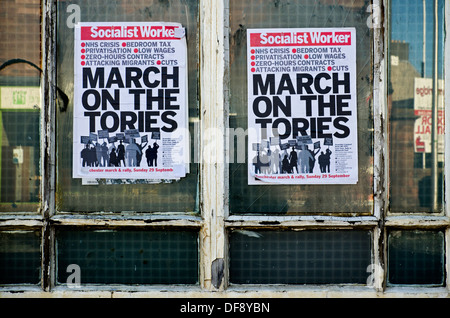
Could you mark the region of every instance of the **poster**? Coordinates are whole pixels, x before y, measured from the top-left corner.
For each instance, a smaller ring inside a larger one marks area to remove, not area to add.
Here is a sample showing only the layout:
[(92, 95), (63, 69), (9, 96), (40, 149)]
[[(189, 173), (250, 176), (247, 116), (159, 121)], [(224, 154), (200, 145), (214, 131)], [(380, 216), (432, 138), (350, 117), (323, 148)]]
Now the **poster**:
[(74, 59), (74, 106), (73, 129), (73, 177), (87, 179), (99, 178), (112, 179), (180, 179), (188, 173), (189, 151), (187, 77), (187, 50), (184, 29), (179, 23), (143, 23), (133, 22), (89, 23), (78, 23), (75, 28)]
[[(415, 78), (414, 83), (414, 113), (416, 117), (414, 124), (414, 148), (416, 153), (432, 153), (432, 147), (431, 143), (432, 127), (433, 80), (430, 78)], [(444, 161), (444, 134), (445, 130), (444, 101), (444, 81), (439, 79), (438, 84), (438, 109), (437, 107), (438, 117), (437, 129), (438, 137), (438, 161)]]
[(356, 184), (358, 180), (357, 109), (356, 68), (356, 33), (354, 28), (321, 28), (291, 29), (247, 29), (248, 121), (248, 185), (275, 184)]

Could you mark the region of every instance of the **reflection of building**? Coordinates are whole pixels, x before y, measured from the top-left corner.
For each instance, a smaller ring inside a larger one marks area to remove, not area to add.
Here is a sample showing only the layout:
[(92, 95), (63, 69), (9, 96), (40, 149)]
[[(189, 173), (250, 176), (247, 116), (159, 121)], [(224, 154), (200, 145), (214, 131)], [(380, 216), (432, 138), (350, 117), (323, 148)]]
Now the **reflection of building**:
[(2, 10), (0, 22), (0, 64), (9, 63), (0, 72), (0, 181), (0, 202), (5, 204), (0, 205), (0, 211), (31, 211), (36, 210), (39, 199), (40, 118), (40, 72), (26, 63), (10, 63), (16, 59), (24, 60), (40, 67), (40, 38), (36, 36), (40, 31), (40, 17), (41, 11), (39, 2), (34, 2), (19, 0), (2, 0)]
[[(39, 2), (20, 0), (1, 0), (1, 7), (2, 5), (0, 24), (0, 65), (9, 59), (20, 58), (31, 62), (40, 66), (40, 57), (41, 53), (40, 46), (40, 38), (35, 35), (40, 33), (40, 15), (41, 11)], [(11, 80), (18, 77), (22, 78), (40, 76), (32, 67), (22, 64), (15, 64), (7, 67), (0, 72), (0, 81), (7, 80), (7, 76)]]
[(388, 98), (389, 105), (390, 123), (390, 201), (391, 207), (393, 211), (401, 212), (410, 211), (427, 211), (430, 206), (431, 179), (430, 156), (414, 152), (414, 125), (416, 118), (414, 111), (414, 79), (422, 76), (409, 61), (409, 44), (404, 42), (392, 41), (390, 48), (390, 94)]
[[(1, 161), (1, 202), (38, 202), (39, 186), (39, 151), (40, 130), (39, 127), (39, 87), (27, 87), (13, 86), (11, 87), (0, 87), (0, 91), (2, 95), (0, 102), (0, 115), (2, 132), (1, 135), (1, 151), (0, 155)], [(11, 91), (9, 95), (7, 91)], [(20, 96), (19, 100), (16, 96)], [(32, 103), (37, 101), (37, 104)]]

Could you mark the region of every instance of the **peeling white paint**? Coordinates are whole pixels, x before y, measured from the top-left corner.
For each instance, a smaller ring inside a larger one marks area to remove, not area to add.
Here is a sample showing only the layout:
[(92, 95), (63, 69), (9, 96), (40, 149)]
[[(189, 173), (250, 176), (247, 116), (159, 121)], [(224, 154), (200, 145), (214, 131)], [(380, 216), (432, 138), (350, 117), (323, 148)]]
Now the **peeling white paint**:
[[(450, 209), (447, 204), (445, 215), (422, 216), (399, 214), (387, 214), (388, 204), (388, 154), (386, 90), (387, 66), (385, 62), (386, 18), (380, 21), (383, 27), (374, 29), (373, 45), (374, 51), (373, 71), (374, 143), (374, 215), (348, 217), (338, 214), (334, 216), (254, 216), (228, 216), (228, 173), (226, 164), (229, 150), (225, 141), (228, 110), (227, 96), (228, 92), (228, 1), (200, 0), (200, 65), (200, 141), (205, 144), (205, 137), (213, 138), (216, 148), (208, 148), (209, 153), (200, 153), (200, 163), (206, 154), (216, 159), (217, 164), (210, 163), (201, 165), (201, 216), (170, 213), (162, 215), (128, 214), (120, 215), (103, 213), (85, 215), (55, 214), (55, 154), (54, 117), (56, 106), (53, 86), (55, 75), (55, 40), (54, 36), (55, 6), (53, 1), (43, 0), (43, 40), (43, 51), (44, 70), (42, 90), (43, 119), (42, 126), (42, 156), (45, 160), (41, 189), (44, 196), (41, 215), (0, 216), (0, 229), (29, 228), (44, 229), (43, 243), (49, 244), (48, 258), (42, 265), (42, 275), (50, 286), (44, 291), (39, 287), (21, 286), (0, 288), (0, 298), (30, 297), (51, 298), (69, 297), (96, 298), (149, 297), (160, 298), (185, 298), (224, 297), (247, 298), (308, 297), (333, 298), (344, 297), (361, 298), (450, 297), (448, 288), (385, 287), (387, 229), (445, 229), (446, 244), (446, 272), (450, 273)], [(200, 261), (200, 286), (81, 286), (81, 290), (72, 290), (63, 286), (55, 286), (56, 262), (54, 235), (54, 226), (95, 227), (119, 228), (124, 227), (142, 228), (159, 227), (193, 227), (199, 229)], [(235, 230), (253, 237), (259, 235), (255, 230), (268, 229), (287, 229), (295, 231), (309, 229), (349, 229), (362, 228), (371, 230), (373, 234), (373, 261), (376, 267), (373, 286), (280, 286), (264, 285), (228, 286), (227, 230)], [(224, 277), (219, 288), (213, 286), (212, 263), (217, 259), (224, 259)], [(373, 5), (385, 11), (383, 17), (387, 17), (387, 1), (373, 0)], [(450, 72), (446, 72), (446, 101), (450, 100)], [(450, 27), (450, 6), (446, 5), (446, 30)], [(450, 125), (446, 125), (446, 148), (450, 148)], [(450, 165), (446, 165), (446, 183), (450, 182)], [(445, 46), (446, 52), (450, 51), (450, 44), (446, 33)], [(446, 54), (445, 68), (450, 70), (450, 60)], [(213, 129), (223, 134), (207, 135)], [(450, 108), (446, 106), (446, 118), (450, 118)], [(450, 162), (450, 152), (446, 151), (446, 162)], [(448, 287), (450, 284), (450, 275), (446, 274)], [(450, 189), (446, 186), (446, 196), (450, 195)]]

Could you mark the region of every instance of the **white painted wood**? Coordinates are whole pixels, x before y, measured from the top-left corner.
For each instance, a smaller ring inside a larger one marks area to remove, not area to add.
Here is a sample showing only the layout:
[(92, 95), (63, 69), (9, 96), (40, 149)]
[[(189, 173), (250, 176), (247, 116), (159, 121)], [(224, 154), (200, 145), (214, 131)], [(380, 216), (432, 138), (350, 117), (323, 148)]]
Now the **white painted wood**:
[[(448, 2), (445, 3), (444, 22), (444, 40), (444, 68), (445, 72), (444, 79), (445, 91), (444, 95), (445, 115), (445, 162), (444, 171), (445, 177), (444, 208), (446, 217), (450, 217), (450, 208), (449, 204), (450, 190), (450, 127), (450, 74), (450, 37), (449, 33), (450, 27), (450, 6)], [(447, 226), (445, 233), (445, 256), (446, 254), (445, 263), (446, 283), (447, 289), (450, 289), (450, 228)]]
[(201, 286), (207, 289), (213, 289), (211, 266), (215, 259), (224, 259), (224, 250), (225, 240), (224, 225), (225, 161), (224, 145), (225, 131), (223, 80), (224, 76), (224, 5), (222, 1), (202, 0), (200, 4), (200, 113), (201, 152), (200, 156), (201, 162), (201, 201), (202, 215), (204, 219), (204, 225), (200, 232), (201, 262)]
[[(422, 288), (418, 287), (398, 288), (385, 288), (387, 231), (391, 229), (445, 229), (447, 286), (450, 285), (450, 209), (446, 201), (445, 209), (446, 215), (420, 215), (390, 214), (386, 216), (388, 205), (389, 166), (387, 125), (388, 121), (386, 94), (387, 82), (387, 51), (389, 27), (385, 18), (382, 27), (373, 30), (374, 78), (373, 98), (374, 116), (374, 214), (354, 217), (337, 216), (313, 216), (309, 215), (287, 216), (228, 215), (228, 182), (226, 134), (228, 114), (228, 26), (229, 10), (228, 1), (200, 0), (199, 49), (200, 118), (199, 122), (200, 142), (200, 203), (201, 216), (176, 213), (116, 215), (99, 212), (95, 214), (55, 213), (55, 155), (56, 151), (55, 134), (55, 95), (54, 86), (56, 73), (55, 66), (55, 2), (43, 0), (42, 37), (43, 67), (44, 71), (42, 90), (42, 141), (41, 152), (43, 160), (41, 189), (43, 194), (41, 215), (26, 214), (0, 215), (0, 230), (23, 229), (42, 229), (44, 236), (43, 241), (50, 263), (43, 263), (42, 275), (50, 286), (43, 291), (39, 287), (21, 286), (0, 288), (0, 297), (256, 297), (449, 297), (448, 288)], [(138, 229), (157, 227), (199, 228), (200, 262), (200, 286), (83, 286), (82, 290), (72, 290), (64, 286), (55, 286), (56, 269), (55, 240), (55, 227), (73, 226), (81, 229), (87, 226), (111, 228), (130, 227)], [(286, 229), (295, 231), (306, 229), (357, 229), (369, 229), (373, 235), (373, 264), (379, 268), (375, 273), (373, 286), (246, 286), (228, 286), (227, 232), (235, 230)], [(218, 259), (224, 259), (224, 277), (217, 289), (213, 284), (212, 263)], [(373, 5), (382, 8), (385, 17), (389, 16), (389, 0), (373, 0)], [(450, 98), (450, 72), (445, 72), (446, 91), (445, 95), (446, 105)], [(445, 12), (446, 30), (450, 29), (450, 6), (446, 5)], [(450, 148), (450, 125), (446, 125), (446, 149)], [(450, 183), (450, 164), (445, 166), (446, 184)], [(445, 69), (450, 69), (450, 58), (445, 54)], [(450, 44), (446, 33), (445, 52), (450, 52)], [(446, 107), (446, 119), (450, 118), (450, 107)], [(445, 154), (446, 162), (450, 162), (450, 151)], [(450, 193), (447, 185), (446, 199)]]

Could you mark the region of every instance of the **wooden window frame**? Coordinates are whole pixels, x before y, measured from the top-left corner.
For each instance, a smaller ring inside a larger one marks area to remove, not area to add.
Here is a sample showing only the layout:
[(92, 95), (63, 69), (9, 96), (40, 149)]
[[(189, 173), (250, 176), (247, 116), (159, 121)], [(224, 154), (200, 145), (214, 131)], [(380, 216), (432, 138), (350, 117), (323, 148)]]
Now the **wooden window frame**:
[[(380, 27), (373, 29), (373, 58), (374, 154), (374, 215), (356, 217), (326, 216), (284, 216), (230, 215), (228, 197), (229, 182), (227, 158), (229, 151), (225, 136), (228, 127), (229, 63), (229, 1), (200, 0), (199, 11), (199, 61), (200, 149), (205, 149), (203, 144), (209, 129), (220, 131), (221, 135), (208, 136), (208, 142), (217, 145), (207, 154), (200, 152), (200, 184), (201, 216), (177, 215), (168, 213), (154, 214), (117, 215), (94, 213), (87, 215), (59, 213), (55, 212), (56, 154), (55, 122), (56, 104), (56, 6), (54, 1), (42, 0), (42, 57), (43, 71), (41, 81), (42, 97), (41, 130), (41, 205), (38, 214), (20, 213), (0, 215), (0, 230), (36, 230), (42, 232), (41, 253), (41, 286), (10, 286), (0, 287), (0, 296), (13, 297), (48, 295), (61, 296), (82, 295), (86, 297), (101, 297), (128, 296), (163, 297), (178, 296), (182, 293), (184, 297), (239, 297), (245, 292), (245, 297), (331, 297), (352, 296), (381, 297), (417, 295), (422, 296), (448, 296), (450, 283), (450, 207), (446, 201), (443, 214), (417, 215), (405, 213), (389, 213), (388, 192), (389, 186), (387, 122), (387, 47), (386, 34), (390, 0), (373, 0), (372, 5), (381, 8)], [(195, 228), (199, 234), (199, 286), (126, 286), (95, 286), (83, 285), (79, 290), (56, 284), (56, 269), (55, 228), (84, 227), (126, 229)], [(265, 230), (284, 230), (363, 229), (372, 232), (373, 250), (373, 263), (377, 269), (374, 273), (373, 286), (340, 286), (336, 285), (314, 286), (229, 285), (228, 234), (234, 230)], [(389, 231), (398, 229), (431, 229), (445, 231), (445, 287), (389, 287), (386, 283), (387, 251), (387, 236)], [(445, 100), (450, 101), (450, 72), (445, 72)], [(450, 5), (445, 7), (445, 27), (450, 30)], [(450, 125), (446, 125), (445, 147), (450, 150)], [(450, 165), (445, 165), (445, 182), (450, 183)], [(448, 32), (445, 39), (445, 52), (450, 52)], [(445, 59), (445, 69), (450, 69), (450, 58)], [(450, 163), (450, 151), (445, 152), (445, 161)], [(214, 159), (213, 163), (204, 161), (204, 155)], [(446, 107), (446, 118), (450, 118), (450, 107)], [(449, 187), (446, 187), (445, 198), (449, 197)]]

